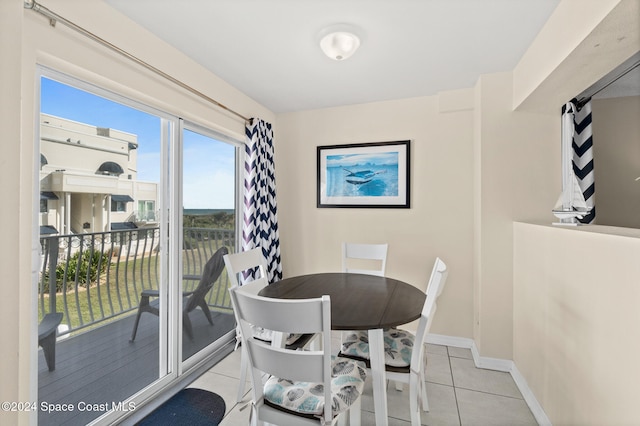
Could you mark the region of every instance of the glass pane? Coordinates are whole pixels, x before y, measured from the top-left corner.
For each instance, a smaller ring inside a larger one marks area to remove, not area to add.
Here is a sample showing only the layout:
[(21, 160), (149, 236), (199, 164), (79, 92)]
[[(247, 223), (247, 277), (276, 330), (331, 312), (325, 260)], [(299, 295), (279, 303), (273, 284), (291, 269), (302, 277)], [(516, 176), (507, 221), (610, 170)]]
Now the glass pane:
[(235, 184), (236, 180), (235, 159), (235, 146), (190, 130), (185, 130), (183, 136), (183, 259), (183, 290), (188, 291), (201, 290), (185, 298), (184, 309), (188, 311), (183, 314), (183, 361), (215, 341), (234, 328), (234, 319), (228, 292), (228, 279), (225, 271), (210, 281), (201, 273), (205, 264), (219, 248), (225, 246), (231, 253), (235, 246)]
[[(39, 218), (42, 253), (38, 297), (39, 318), (42, 324), (38, 334), (56, 329), (55, 313), (62, 313), (57, 339), (39, 342), (47, 351), (55, 345), (55, 365), (47, 364), (43, 349), (39, 349), (38, 360), (39, 404), (72, 404), (74, 411), (39, 411), (39, 424), (85, 424), (112, 409), (122, 409), (118, 404), (160, 378), (161, 371), (159, 345), (158, 285), (161, 281), (160, 242), (160, 226), (156, 210), (160, 204), (161, 148), (161, 121), (158, 117), (46, 78), (41, 78), (40, 156), (40, 193), (41, 201)], [(143, 307), (135, 340), (130, 342), (139, 307)]]

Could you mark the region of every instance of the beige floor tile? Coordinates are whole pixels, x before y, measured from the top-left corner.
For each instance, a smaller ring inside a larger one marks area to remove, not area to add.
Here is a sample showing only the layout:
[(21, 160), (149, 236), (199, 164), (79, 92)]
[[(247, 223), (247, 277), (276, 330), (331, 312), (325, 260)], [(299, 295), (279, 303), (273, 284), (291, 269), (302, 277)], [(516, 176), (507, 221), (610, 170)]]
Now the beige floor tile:
[(442, 425), (443, 426), (456, 426), (460, 425), (458, 410), (454, 389), (453, 387), (432, 383), (427, 383), (427, 394), (429, 405), (429, 413), (421, 412), (421, 423), (432, 426)]
[[(435, 425), (459, 425), (459, 420), (455, 396), (453, 387), (432, 383), (427, 383), (427, 392), (430, 408), (430, 412), (421, 412), (421, 420), (422, 424)], [(391, 421), (393, 419), (410, 423), (409, 400), (408, 385), (404, 385), (403, 391), (396, 391), (394, 382), (391, 382), (387, 389), (388, 415)], [(371, 380), (367, 380), (362, 398), (362, 410), (370, 413), (374, 413), (374, 406)], [(363, 426), (371, 424), (369, 423), (364, 423), (364, 415), (363, 417)]]
[(447, 346), (432, 344), (426, 344), (426, 350), (427, 354), (436, 354), (443, 355), (447, 356), (448, 354), (447, 350)]
[(489, 370), (476, 368), (472, 360), (451, 357), (450, 360), (453, 378), (453, 382), (455, 387), (517, 398), (523, 398), (514, 381), (509, 373)]
[(453, 386), (453, 381), (449, 359), (449, 357), (445, 355), (434, 354), (427, 354), (426, 381), (446, 385)]
[[(535, 420), (512, 379), (508, 373), (479, 369), (475, 368), (470, 350), (427, 344), (428, 367), (426, 372), (427, 380), (427, 393), (431, 410), (427, 413), (421, 411), (421, 424), (430, 426), (443, 425), (483, 426), (506, 425), (536, 425)], [(227, 412), (221, 426), (247, 425), (251, 406), (245, 405), (249, 400), (250, 385), (247, 384), (244, 402), (236, 404), (240, 364), (240, 351), (236, 351), (195, 381), (191, 386), (209, 390), (217, 393), (223, 397), (227, 406)], [(389, 426), (410, 426), (408, 385), (404, 385), (404, 391), (396, 391), (394, 382), (390, 382), (387, 390), (389, 421)], [(362, 426), (370, 426), (375, 424), (375, 418), (371, 381), (368, 377), (362, 399)], [(338, 332), (332, 336), (332, 351), (337, 352), (340, 343)]]
[(452, 347), (448, 347), (448, 352), (449, 356), (454, 357), (468, 359), (473, 359), (473, 355), (472, 354), (471, 349), (465, 348)]
[(456, 389), (456, 393), (462, 426), (533, 426), (538, 424), (524, 400), (485, 393), (463, 389)]
[[(363, 410), (361, 416), (361, 426), (375, 425), (375, 414), (372, 412)], [(392, 417), (390, 415), (388, 423), (389, 426), (411, 426), (410, 422)]]
[(229, 413), (227, 413), (220, 424), (220, 426), (248, 426), (249, 424), (250, 413), (251, 407), (247, 406), (241, 410), (237, 407)]
[(221, 361), (210, 369), (209, 372), (216, 373), (239, 379), (240, 375), (241, 349), (239, 348), (232, 352), (226, 357)]

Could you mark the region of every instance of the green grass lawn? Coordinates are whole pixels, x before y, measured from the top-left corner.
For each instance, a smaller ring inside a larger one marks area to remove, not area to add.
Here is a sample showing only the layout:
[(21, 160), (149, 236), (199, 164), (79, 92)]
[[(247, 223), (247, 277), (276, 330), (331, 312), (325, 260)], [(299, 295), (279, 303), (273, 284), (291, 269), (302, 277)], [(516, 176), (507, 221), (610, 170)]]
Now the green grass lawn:
[[(124, 315), (134, 314), (138, 306), (140, 292), (144, 289), (156, 289), (159, 281), (159, 261), (157, 253), (143, 257), (139, 257), (134, 260), (122, 260), (112, 259), (109, 270), (102, 274), (97, 282), (87, 288), (73, 285), (66, 293), (60, 292), (56, 293), (56, 312), (64, 312), (63, 324), (70, 324), (72, 330), (80, 328), (101, 326), (106, 322), (120, 319)], [(219, 302), (211, 301), (214, 305), (212, 309), (228, 310), (230, 306), (227, 290), (228, 282), (225, 271), (214, 285), (208, 296), (223, 295)], [(43, 317), (44, 313), (49, 312), (49, 297), (47, 293), (44, 297), (44, 306), (46, 311), (43, 313), (42, 299), (39, 303), (39, 320)], [(190, 290), (197, 285), (197, 281), (185, 280), (183, 290)], [(193, 264), (193, 254), (186, 250), (183, 256), (190, 256)], [(196, 265), (197, 270), (201, 270), (201, 265)]]

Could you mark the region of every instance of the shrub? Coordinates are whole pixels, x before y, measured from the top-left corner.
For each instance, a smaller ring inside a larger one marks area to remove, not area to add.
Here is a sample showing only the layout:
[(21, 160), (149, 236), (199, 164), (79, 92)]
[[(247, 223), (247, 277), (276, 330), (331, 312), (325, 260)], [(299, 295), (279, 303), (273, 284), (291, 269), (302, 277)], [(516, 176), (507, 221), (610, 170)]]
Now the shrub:
[[(65, 262), (59, 263), (56, 268), (56, 292), (62, 291), (65, 284), (65, 270), (66, 272), (66, 286), (65, 290), (72, 288), (77, 280), (80, 286), (84, 287), (96, 282), (98, 277), (105, 272), (111, 255), (110, 252), (102, 253), (95, 251), (87, 250), (82, 252), (82, 256), (80, 259), (80, 252), (76, 252)], [(49, 293), (49, 278), (47, 273), (44, 278), (43, 287), (43, 292)]]

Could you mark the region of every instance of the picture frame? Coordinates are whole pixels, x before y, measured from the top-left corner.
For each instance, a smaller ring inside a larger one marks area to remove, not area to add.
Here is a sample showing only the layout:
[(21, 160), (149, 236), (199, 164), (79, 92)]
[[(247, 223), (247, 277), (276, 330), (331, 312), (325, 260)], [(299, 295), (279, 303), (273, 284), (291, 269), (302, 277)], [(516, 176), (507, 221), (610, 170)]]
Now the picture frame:
[(317, 146), (317, 208), (410, 208), (410, 140), (379, 142)]

